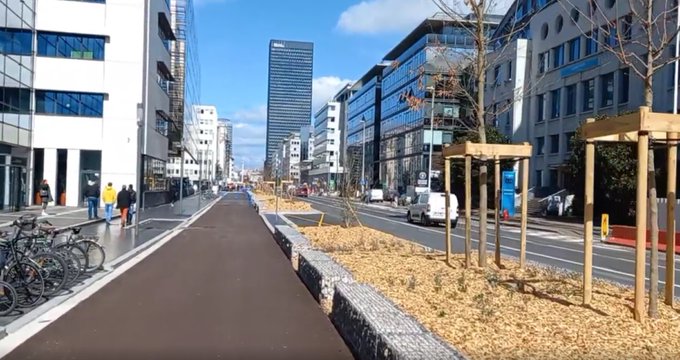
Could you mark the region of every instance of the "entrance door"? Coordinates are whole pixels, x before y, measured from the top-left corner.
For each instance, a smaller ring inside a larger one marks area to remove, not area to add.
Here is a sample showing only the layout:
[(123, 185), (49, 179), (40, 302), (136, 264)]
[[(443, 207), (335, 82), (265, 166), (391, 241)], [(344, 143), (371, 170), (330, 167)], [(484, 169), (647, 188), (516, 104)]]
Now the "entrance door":
[(12, 211), (19, 211), (25, 206), (26, 192), (26, 176), (27, 176), (25, 167), (17, 166), (10, 166), (9, 176), (10, 186), (8, 209)]
[(80, 178), (80, 182), (81, 186), (79, 190), (79, 202), (82, 206), (86, 206), (87, 203), (81, 202), (84, 198), (84, 188), (88, 185), (89, 181), (92, 181), (99, 186), (101, 185), (100, 179), (100, 175), (99, 171), (91, 170), (81, 170)]

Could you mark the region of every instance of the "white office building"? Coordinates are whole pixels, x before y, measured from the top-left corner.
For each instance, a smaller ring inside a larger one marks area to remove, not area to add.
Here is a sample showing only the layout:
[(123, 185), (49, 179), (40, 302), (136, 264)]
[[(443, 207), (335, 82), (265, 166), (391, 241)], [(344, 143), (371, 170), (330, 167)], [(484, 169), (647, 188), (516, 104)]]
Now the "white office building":
[[(217, 110), (214, 106), (198, 105), (194, 107), (194, 113), (196, 118), (191, 124), (185, 124), (185, 142), (194, 144), (195, 149), (193, 153), (187, 152), (184, 157), (184, 177), (188, 178), (192, 184), (198, 184), (200, 180), (213, 183), (216, 181), (216, 173), (218, 161), (218, 115)], [(181, 158), (174, 157), (169, 160), (167, 172), (168, 177), (179, 177), (181, 169)]]
[[(105, 2), (38, 0), (36, 4), (36, 54), (34, 68), (35, 117), (33, 123), (33, 143), (34, 183), (44, 178), (51, 184), (56, 200), (65, 200), (65, 205), (74, 206), (82, 203), (82, 190), (87, 180), (95, 179), (104, 184), (111, 182), (117, 189), (124, 184), (137, 184), (138, 176), (143, 176), (146, 192), (166, 191), (165, 166), (168, 150), (169, 84), (173, 79), (170, 69), (170, 44), (175, 38), (170, 22), (170, 9), (167, 1), (111, 0)], [(136, 158), (139, 146), (143, 155), (143, 174), (139, 174)], [(138, 123), (142, 134), (138, 139)]]
[(340, 103), (332, 101), (325, 104), (315, 115), (314, 125), (313, 158), (312, 168), (309, 172), (310, 181), (323, 188), (337, 189), (337, 179), (340, 179), (344, 170), (340, 163), (341, 136), (340, 123), (341, 108)]
[(281, 145), (282, 147), (282, 178), (285, 180), (292, 181), (297, 184), (300, 180), (300, 170), (301, 148), (300, 133), (292, 133), (284, 139)]

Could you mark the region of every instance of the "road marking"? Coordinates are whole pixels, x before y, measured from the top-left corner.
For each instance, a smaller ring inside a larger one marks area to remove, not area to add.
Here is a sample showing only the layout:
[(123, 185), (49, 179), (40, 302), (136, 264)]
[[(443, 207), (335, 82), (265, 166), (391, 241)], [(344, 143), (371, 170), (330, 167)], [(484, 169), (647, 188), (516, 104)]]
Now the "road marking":
[[(148, 248), (134, 256), (111, 272), (67, 300), (44, 313), (16, 331), (9, 334), (0, 341), (0, 358), (4, 357), (27, 340), (58, 319), (79, 304), (93, 295), (109, 283), (143, 260), (178, 235), (185, 229), (182, 227), (178, 227)], [(190, 225), (200, 218), (203, 214), (209, 210), (217, 203), (217, 199), (197, 212), (191, 217), (186, 220), (186, 225)]]
[[(527, 243), (539, 246), (551, 248), (559, 250), (582, 254), (583, 251), (560, 246), (533, 241), (527, 238)], [(418, 225), (410, 224), (406, 222), (401, 222), (367, 213), (363, 212), (360, 212), (361, 214), (378, 218), (385, 220), (417, 228), (423, 229), (426, 231), (436, 232), (442, 234), (446, 231), (424, 228)], [(628, 262), (634, 264), (634, 260), (611, 256), (603, 254), (594, 254), (594, 256), (605, 259)], [(565, 241), (558, 238), (559, 235), (548, 232), (544, 232), (549, 239), (572, 243), (583, 242), (579, 239), (578, 241)], [(472, 221), (472, 232), (478, 234), (479, 232), (478, 228), (479, 222), (477, 221)], [(501, 235), (501, 239), (507, 239), (519, 243), (520, 239), (503, 235)], [(631, 254), (631, 250), (619, 248), (615, 251)], [(503, 230), (506, 231), (516, 233), (520, 233), (519, 229), (514, 228), (506, 229)], [(321, 202), (315, 202), (320, 205), (338, 209), (337, 207)], [(527, 237), (532, 236), (538, 237), (532, 231), (527, 231)], [(594, 247), (610, 250), (615, 250), (612, 248), (608, 248), (600, 246), (596, 246)], [(487, 230), (495, 230), (494, 227), (487, 226)], [(665, 269), (665, 265), (659, 264), (660, 269)], [(493, 236), (493, 232), (488, 234), (489, 237)], [(680, 258), (676, 257), (676, 262), (680, 261)], [(458, 235), (452, 234), (452, 236), (460, 236)], [(477, 241), (475, 238), (473, 241)]]
[[(425, 228), (412, 224), (397, 221), (370, 214), (358, 212), (363, 215), (380, 219), (384, 221), (391, 222), (420, 229), (424, 231), (435, 232), (441, 234), (445, 233), (442, 231)], [(526, 254), (532, 255), (566, 263), (583, 266), (584, 264), (570, 260), (558, 258), (547, 255), (526, 251)], [(631, 278), (635, 278), (633, 275), (625, 273), (612, 269), (597, 266), (593, 266), (593, 269), (604, 271), (619, 275), (624, 275)], [(535, 245), (551, 247), (562, 250), (566, 250), (579, 253), (580, 252), (571, 249), (530, 242)], [(620, 260), (634, 263), (634, 261), (630, 261), (625, 259), (609, 257), (604, 255), (592, 254), (595, 256), (604, 257), (616, 260)], [(451, 236), (457, 238), (464, 239), (466, 237), (452, 233)], [(520, 250), (510, 247), (502, 247), (502, 249), (508, 249), (517, 252)], [(318, 204), (338, 209), (337, 207), (321, 203), (316, 203)], [(473, 243), (477, 243), (478, 239), (471, 239)], [(665, 269), (665, 266), (659, 265), (660, 268)], [(665, 284), (665, 281), (659, 280), (660, 283)], [(680, 288), (680, 285), (674, 285), (674, 287)], [(519, 239), (511, 239), (518, 242), (519, 242)], [(527, 240), (527, 244), (531, 241)]]

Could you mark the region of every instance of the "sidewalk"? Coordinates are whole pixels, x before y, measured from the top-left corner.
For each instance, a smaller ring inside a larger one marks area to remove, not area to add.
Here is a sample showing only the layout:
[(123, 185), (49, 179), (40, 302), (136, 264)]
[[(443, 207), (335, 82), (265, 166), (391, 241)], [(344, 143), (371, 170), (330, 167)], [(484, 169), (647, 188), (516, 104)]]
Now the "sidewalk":
[(128, 270), (8, 354), (6, 359), (96, 359), (168, 358), (205, 359), (209, 358), (238, 359), (353, 359), (351, 354), (329, 320), (297, 276), (258, 215), (248, 204), (245, 194), (229, 195), (189, 227), (148, 257)]
[[(54, 225), (58, 227), (81, 226), (85, 226), (96, 223), (104, 222), (104, 207), (98, 208), (98, 213), (99, 219), (88, 219), (88, 208), (57, 206), (49, 206), (47, 209), (48, 216), (41, 216), (42, 211), (40, 206), (29, 206), (24, 210), (17, 212), (0, 213), (0, 229), (10, 227), (13, 221), (24, 215), (29, 214), (38, 215), (38, 218), (50, 221)], [(171, 213), (176, 214), (179, 212), (179, 202), (176, 202), (174, 208), (167, 204), (141, 210), (141, 220), (156, 217), (164, 217)], [(194, 195), (183, 199), (184, 208), (183, 211), (185, 216), (190, 216), (197, 210), (198, 196)], [(120, 214), (119, 209), (113, 209), (113, 219), (119, 218)], [(203, 204), (207, 203), (207, 200), (202, 200)]]

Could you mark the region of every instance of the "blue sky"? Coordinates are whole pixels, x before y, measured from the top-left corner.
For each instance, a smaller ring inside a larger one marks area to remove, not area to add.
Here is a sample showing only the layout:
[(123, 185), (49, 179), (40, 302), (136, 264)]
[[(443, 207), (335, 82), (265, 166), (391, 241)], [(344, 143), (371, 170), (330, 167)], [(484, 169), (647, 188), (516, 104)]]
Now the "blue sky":
[(266, 132), (266, 107), (268, 46), (270, 38), (315, 42), (314, 59), (313, 112), (346, 83), (359, 78), (417, 24), (437, 10), (430, 0), (195, 0), (196, 17), (201, 67), (201, 102), (217, 106), (220, 117), (230, 118), (234, 123), (234, 157), (238, 166), (244, 161), (246, 167), (261, 167), (264, 159), (264, 147)]

